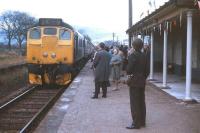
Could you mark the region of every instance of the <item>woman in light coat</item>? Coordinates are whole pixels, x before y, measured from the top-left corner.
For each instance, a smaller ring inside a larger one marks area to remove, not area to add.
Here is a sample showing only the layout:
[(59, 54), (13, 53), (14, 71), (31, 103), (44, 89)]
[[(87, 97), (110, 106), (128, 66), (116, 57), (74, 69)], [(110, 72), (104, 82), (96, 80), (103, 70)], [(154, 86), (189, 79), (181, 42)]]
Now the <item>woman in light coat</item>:
[(122, 62), (122, 60), (119, 54), (119, 51), (116, 47), (113, 52), (113, 55), (110, 62), (111, 68), (111, 73), (113, 80), (115, 84), (115, 88), (112, 90), (118, 90), (118, 86), (120, 78), (121, 69), (120, 66)]

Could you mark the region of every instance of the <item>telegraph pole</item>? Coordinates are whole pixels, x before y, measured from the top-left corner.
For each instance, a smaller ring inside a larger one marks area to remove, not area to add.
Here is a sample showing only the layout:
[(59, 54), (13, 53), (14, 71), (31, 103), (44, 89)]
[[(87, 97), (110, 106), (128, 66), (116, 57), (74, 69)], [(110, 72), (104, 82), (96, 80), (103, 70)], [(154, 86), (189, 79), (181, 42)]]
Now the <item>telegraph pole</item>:
[(113, 47), (114, 45), (114, 41), (115, 33), (113, 31)]
[(118, 43), (119, 39), (118, 41), (118, 35), (117, 37), (117, 45), (119, 45), (119, 41)]
[[(132, 24), (132, 0), (129, 0), (129, 30), (131, 28)], [(129, 39), (128, 37), (129, 43), (129, 47), (131, 47), (131, 33), (129, 31)]]

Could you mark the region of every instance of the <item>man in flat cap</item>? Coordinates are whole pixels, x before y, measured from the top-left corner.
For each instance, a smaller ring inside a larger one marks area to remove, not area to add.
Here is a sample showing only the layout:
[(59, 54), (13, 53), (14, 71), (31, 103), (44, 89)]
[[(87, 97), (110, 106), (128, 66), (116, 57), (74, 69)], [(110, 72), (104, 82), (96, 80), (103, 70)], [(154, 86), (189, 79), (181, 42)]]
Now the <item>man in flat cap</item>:
[(105, 98), (107, 97), (107, 88), (109, 84), (109, 79), (110, 69), (110, 65), (109, 67), (110, 63), (111, 57), (109, 53), (105, 50), (105, 44), (103, 43), (98, 44), (99, 50), (96, 54), (93, 62), (94, 69), (95, 81), (95, 92), (93, 97), (91, 98), (95, 99), (98, 98), (98, 95), (100, 91), (100, 87), (101, 89), (102, 87), (103, 93), (102, 97)]

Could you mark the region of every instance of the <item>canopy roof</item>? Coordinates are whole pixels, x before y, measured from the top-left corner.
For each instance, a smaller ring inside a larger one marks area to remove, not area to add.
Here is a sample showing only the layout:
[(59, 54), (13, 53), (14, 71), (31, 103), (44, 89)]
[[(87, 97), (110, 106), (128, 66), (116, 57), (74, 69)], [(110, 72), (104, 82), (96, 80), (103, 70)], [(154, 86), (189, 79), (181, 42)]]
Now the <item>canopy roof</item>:
[(126, 32), (129, 33), (134, 33), (140, 30), (152, 28), (156, 25), (158, 25), (176, 16), (189, 9), (195, 9), (198, 7), (195, 7), (194, 2), (194, 0), (169, 0), (169, 1), (164, 4), (164, 5), (157, 9), (149, 15), (139, 21), (134, 25), (127, 30)]

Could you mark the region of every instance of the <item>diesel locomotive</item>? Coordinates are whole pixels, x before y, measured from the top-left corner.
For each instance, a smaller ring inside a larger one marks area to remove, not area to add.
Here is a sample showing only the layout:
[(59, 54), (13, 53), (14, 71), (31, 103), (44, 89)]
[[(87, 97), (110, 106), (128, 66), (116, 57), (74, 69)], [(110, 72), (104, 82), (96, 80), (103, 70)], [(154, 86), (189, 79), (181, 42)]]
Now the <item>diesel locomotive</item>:
[(71, 81), (73, 74), (79, 66), (81, 61), (87, 59), (91, 54), (93, 52), (94, 46), (88, 38), (82, 35), (78, 32), (70, 25), (66, 23), (61, 19), (49, 18), (40, 18), (38, 23), (33, 27), (28, 30), (27, 37), (27, 55), (28, 75), (30, 84), (41, 84), (39, 85), (47, 84), (51, 84), (66, 85)]

